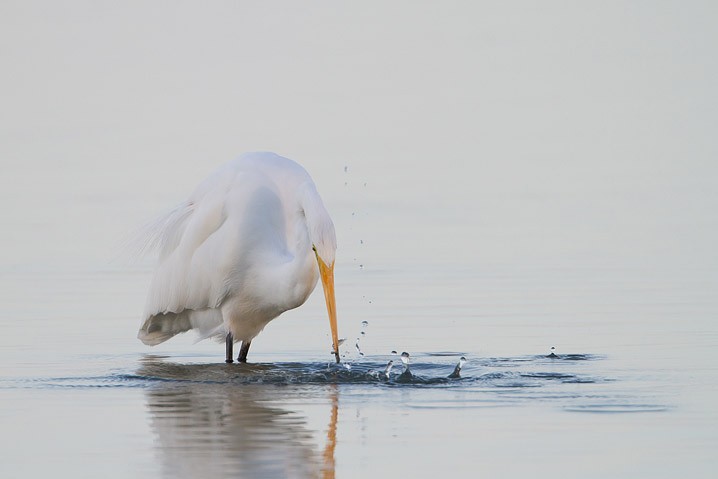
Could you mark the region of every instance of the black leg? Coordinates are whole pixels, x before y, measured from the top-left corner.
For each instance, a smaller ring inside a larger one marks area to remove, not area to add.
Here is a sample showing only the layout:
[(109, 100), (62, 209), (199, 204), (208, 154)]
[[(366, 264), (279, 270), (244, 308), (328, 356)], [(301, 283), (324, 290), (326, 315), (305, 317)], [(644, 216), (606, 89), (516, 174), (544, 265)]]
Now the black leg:
[(251, 343), (251, 341), (243, 341), (238, 358), (238, 362), (242, 363), (246, 363), (247, 361), (247, 356)]
[(232, 363), (233, 361), (233, 337), (231, 333), (228, 333), (226, 337), (226, 358), (225, 362), (228, 363)]

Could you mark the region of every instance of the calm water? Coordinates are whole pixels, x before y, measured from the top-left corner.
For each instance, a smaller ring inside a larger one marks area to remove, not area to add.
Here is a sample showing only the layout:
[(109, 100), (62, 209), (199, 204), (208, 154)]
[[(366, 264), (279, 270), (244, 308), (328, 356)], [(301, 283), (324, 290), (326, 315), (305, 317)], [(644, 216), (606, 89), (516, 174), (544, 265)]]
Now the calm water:
[[(141, 478), (218, 477), (424, 477), (637, 478), (714, 477), (718, 466), (718, 254), (718, 165), (715, 139), (718, 29), (712, 2), (646, 4), (480, 3), (359, 2), (350, 6), (331, 2), (218, 2), (212, 5), (26, 1), (2, 3), (0, 55), (10, 74), (0, 76), (4, 113), (0, 118), (0, 477)], [(129, 232), (186, 196), (209, 171), (240, 152), (270, 149), (302, 162), (312, 174), (335, 221), (339, 243), (336, 283), (343, 365), (331, 364), (329, 327), (320, 290), (302, 307), (277, 319), (253, 342), (249, 365), (224, 365), (224, 346), (183, 335), (152, 349), (135, 339), (153, 264), (151, 257), (130, 261), (120, 252)], [(459, 378), (449, 378), (462, 355), (467, 359)], [(410, 376), (404, 373), (400, 353), (410, 352)], [(546, 358), (553, 346), (560, 358)]]

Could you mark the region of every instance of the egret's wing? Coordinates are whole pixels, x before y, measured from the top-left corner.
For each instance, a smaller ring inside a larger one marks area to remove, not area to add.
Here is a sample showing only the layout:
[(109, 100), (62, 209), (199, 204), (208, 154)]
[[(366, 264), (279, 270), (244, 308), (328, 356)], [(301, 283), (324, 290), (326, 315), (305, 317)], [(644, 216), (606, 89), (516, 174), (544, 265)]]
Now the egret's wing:
[(218, 334), (218, 329), (222, 324), (222, 317), (218, 307), (227, 294), (233, 265), (236, 264), (236, 243), (238, 230), (236, 222), (228, 222), (227, 201), (231, 201), (233, 188), (237, 188), (238, 174), (226, 170), (224, 175), (214, 175), (203, 182), (187, 202), (177, 207), (164, 218), (157, 221), (147, 243), (160, 251), (160, 263), (155, 272), (147, 299), (144, 318), (138, 337), (147, 344), (158, 344), (178, 333), (197, 328), (201, 336), (206, 337)]

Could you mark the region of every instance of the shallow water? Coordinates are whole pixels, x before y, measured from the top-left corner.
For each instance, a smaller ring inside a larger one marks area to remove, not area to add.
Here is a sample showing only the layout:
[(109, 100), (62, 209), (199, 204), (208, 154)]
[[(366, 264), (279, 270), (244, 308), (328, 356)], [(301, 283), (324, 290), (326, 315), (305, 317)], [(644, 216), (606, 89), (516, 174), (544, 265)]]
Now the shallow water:
[[(330, 344), (320, 303), (295, 312), (301, 317), (276, 320), (258, 341), (247, 365), (222, 363), (223, 346), (207, 342), (192, 345), (189, 336), (150, 350), (133, 340), (125, 320), (98, 321), (93, 307), (79, 308), (73, 316), (64, 304), (78, 304), (98, 291), (134, 290), (135, 274), (105, 273), (66, 276), (29, 275), (33, 284), (62, 284), (53, 310), (35, 309), (32, 323), (20, 315), (8, 323), (11, 340), (3, 350), (4, 370), (0, 380), (3, 432), (3, 475), (37, 476), (62, 471), (81, 477), (99, 474), (110, 477), (196, 477), (200, 475), (247, 477), (364, 477), (371, 471), (427, 477), (448, 470), (482, 470), (486, 475), (547, 477), (556, 475), (668, 477), (679, 469), (689, 468), (697, 477), (709, 477), (716, 436), (714, 409), (716, 368), (710, 361), (716, 336), (685, 331), (683, 325), (624, 310), (671, 310), (679, 316), (685, 307), (659, 307), (665, 292), (658, 290), (611, 312), (608, 305), (620, 302), (615, 296), (598, 306), (579, 297), (571, 315), (553, 314), (551, 305), (532, 306), (530, 316), (545, 319), (529, 323), (521, 306), (504, 305), (481, 313), (487, 318), (471, 318), (456, 304), (450, 328), (435, 328), (435, 323), (444, 320), (445, 311), (438, 308), (394, 321), (370, 319), (368, 325), (343, 323), (343, 328), (360, 336), (364, 357), (356, 351), (351, 335), (342, 346), (343, 364), (333, 364), (328, 347), (324, 359), (293, 341), (304, 331), (321, 332), (319, 344)], [(491, 350), (516, 350), (542, 341), (545, 327), (560, 341), (556, 358), (548, 357), (550, 350), (512, 355), (493, 355), (474, 349), (429, 349), (431, 345), (491, 344)], [(605, 311), (589, 336), (575, 337), (586, 349), (568, 349), (575, 316), (587, 315), (594, 307)], [(18, 287), (16, 298), (22, 304), (23, 274), (6, 275), (5, 291)], [(703, 295), (704, 303), (693, 302), (684, 316), (698, 320), (694, 310), (710, 308), (712, 298)], [(644, 327), (634, 324), (623, 329), (617, 325), (619, 317), (645, 317)], [(403, 350), (383, 345), (411, 346), (408, 375), (399, 357)], [(462, 355), (467, 359), (458, 378), (449, 378)], [(369, 278), (391, 282), (392, 273), (368, 273)], [(547, 283), (558, 275), (546, 272), (539, 289), (553, 289)], [(668, 328), (647, 333), (648, 324)], [(387, 362), (395, 362), (388, 378), (385, 373)], [(526, 337), (503, 338), (514, 331)], [(636, 337), (646, 338), (642, 345), (634, 346)], [(474, 279), (474, 286), (492, 279)], [(453, 287), (469, 281), (462, 276)], [(691, 349), (680, 346), (691, 339)]]
[[(718, 465), (718, 254), (718, 169), (715, 130), (718, 28), (711, 2), (665, 2), (654, 5), (535, 3), (300, 2), (123, 3), (2, 2), (0, 54), (10, 74), (0, 76), (3, 104), (0, 125), (0, 477), (142, 478), (225, 477), (261, 478), (338, 477), (714, 478)], [(207, 172), (243, 151), (270, 149), (302, 162), (313, 176), (337, 227), (336, 286), (342, 365), (333, 364), (324, 300), (318, 290), (304, 306), (273, 321), (252, 344), (248, 365), (224, 365), (224, 346), (184, 335), (151, 349), (135, 338), (152, 269), (151, 257), (128, 262), (120, 252), (129, 232), (184, 198)], [(459, 377), (451, 377), (461, 357), (467, 358)], [(410, 353), (409, 374), (399, 355)]]
[[(76, 477), (362, 477), (379, 472), (384, 476), (433, 477), (451, 471), (500, 477), (675, 477), (678, 473), (711, 478), (716, 465), (714, 451), (718, 441), (718, 384), (715, 276), (712, 268), (650, 267), (604, 268), (442, 263), (380, 262), (359, 250), (364, 268), (344, 256), (337, 265), (342, 365), (332, 363), (329, 330), (321, 294), (314, 294), (306, 305), (273, 321), (253, 343), (248, 365), (223, 364), (224, 346), (184, 335), (151, 349), (134, 338), (152, 264), (108, 264), (5, 262), (0, 280), (4, 303), (0, 383), (0, 476), (36, 477), (61, 474)], [(409, 351), (411, 376), (404, 375), (400, 354)], [(450, 378), (461, 356), (467, 359), (458, 378)], [(389, 361), (394, 361), (388, 379), (384, 372)], [(559, 358), (548, 358), (553, 345)]]

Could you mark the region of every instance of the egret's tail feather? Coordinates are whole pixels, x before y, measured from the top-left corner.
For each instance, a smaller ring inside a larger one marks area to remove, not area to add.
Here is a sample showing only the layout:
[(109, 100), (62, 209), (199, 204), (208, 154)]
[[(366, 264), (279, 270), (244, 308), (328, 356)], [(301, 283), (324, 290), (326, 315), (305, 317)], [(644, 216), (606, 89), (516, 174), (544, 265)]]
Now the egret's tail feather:
[(126, 242), (124, 249), (126, 255), (132, 258), (139, 258), (153, 251), (159, 251), (161, 258), (165, 257), (171, 251), (176, 248), (193, 210), (193, 204), (189, 202), (184, 202), (171, 210), (159, 216), (146, 224), (136, 231), (131, 239)]
[(156, 314), (147, 319), (141, 327), (138, 333), (138, 337), (145, 345), (155, 346), (169, 339), (177, 334), (188, 331), (192, 328), (187, 314), (179, 313)]
[(146, 345), (155, 346), (167, 340), (176, 335), (193, 329), (197, 330), (199, 336), (198, 341), (211, 337), (226, 335), (220, 310), (215, 309), (198, 310), (186, 310), (179, 313), (168, 313), (153, 315), (145, 320), (138, 333), (138, 338)]

